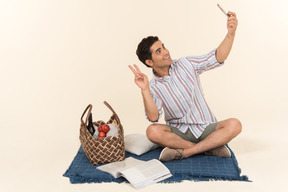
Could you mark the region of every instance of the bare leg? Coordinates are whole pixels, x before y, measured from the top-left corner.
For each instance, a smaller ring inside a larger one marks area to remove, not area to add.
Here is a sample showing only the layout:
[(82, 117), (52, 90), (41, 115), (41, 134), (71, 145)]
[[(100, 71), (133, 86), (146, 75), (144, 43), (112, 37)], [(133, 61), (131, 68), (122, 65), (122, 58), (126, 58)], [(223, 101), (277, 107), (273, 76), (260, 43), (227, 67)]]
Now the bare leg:
[(203, 153), (204, 152), (224, 145), (228, 143), (229, 142), (241, 132), (242, 128), (242, 126), (239, 120), (235, 119), (229, 119), (222, 121), (217, 125), (216, 130), (216, 131), (212, 133), (203, 140), (188, 149), (184, 149), (183, 157), (186, 158), (199, 153)]
[(152, 124), (147, 128), (146, 132), (148, 139), (162, 147), (167, 147), (177, 149), (186, 149), (190, 148), (195, 145), (195, 144), (182, 138), (176, 134), (172, 132), (170, 128), (168, 126), (161, 124)]
[(147, 129), (147, 136), (151, 141), (163, 146), (176, 149), (184, 149), (183, 158), (186, 158), (196, 154), (202, 153), (215, 148), (225, 145), (240, 133), (242, 129), (242, 126), (239, 120), (233, 118), (229, 119), (219, 122), (216, 128), (216, 131), (212, 133), (206, 138), (202, 141), (196, 144), (183, 139), (179, 136), (172, 132), (170, 128), (165, 125), (157, 124), (150, 125)]

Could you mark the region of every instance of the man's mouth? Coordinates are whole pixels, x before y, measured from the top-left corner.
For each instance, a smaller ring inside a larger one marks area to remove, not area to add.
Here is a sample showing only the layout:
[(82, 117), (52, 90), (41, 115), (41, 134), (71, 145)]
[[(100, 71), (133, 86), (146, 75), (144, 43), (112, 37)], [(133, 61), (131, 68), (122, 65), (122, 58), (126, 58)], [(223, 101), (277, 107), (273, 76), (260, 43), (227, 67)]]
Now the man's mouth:
[(169, 55), (165, 57), (164, 60), (166, 60), (170, 59), (170, 56)]

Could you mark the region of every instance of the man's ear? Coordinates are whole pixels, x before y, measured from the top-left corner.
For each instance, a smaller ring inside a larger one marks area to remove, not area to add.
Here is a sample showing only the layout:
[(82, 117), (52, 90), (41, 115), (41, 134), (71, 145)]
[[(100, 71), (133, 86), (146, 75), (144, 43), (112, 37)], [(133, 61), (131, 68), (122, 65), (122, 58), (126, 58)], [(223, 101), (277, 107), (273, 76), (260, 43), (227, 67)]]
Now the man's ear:
[(145, 63), (151, 67), (153, 66), (154, 62), (152, 60), (148, 59), (144, 61), (146, 62)]

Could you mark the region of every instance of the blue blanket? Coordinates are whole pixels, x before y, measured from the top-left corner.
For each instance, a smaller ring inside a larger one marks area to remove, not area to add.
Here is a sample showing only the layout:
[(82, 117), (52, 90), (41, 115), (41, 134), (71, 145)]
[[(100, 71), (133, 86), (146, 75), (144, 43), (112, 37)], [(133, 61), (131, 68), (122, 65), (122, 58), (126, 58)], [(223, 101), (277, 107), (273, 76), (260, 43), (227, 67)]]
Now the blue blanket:
[[(180, 182), (184, 180), (205, 181), (214, 180), (245, 181), (249, 181), (247, 176), (241, 176), (241, 171), (239, 167), (238, 168), (238, 163), (232, 150), (228, 147), (230, 149), (232, 156), (231, 158), (222, 158), (211, 156), (206, 156), (201, 154), (193, 156), (189, 158), (167, 162), (164, 162), (165, 166), (170, 170), (173, 176), (161, 182)], [(97, 166), (92, 166), (89, 162), (84, 152), (81, 146), (78, 152), (67, 171), (62, 175), (69, 178), (71, 183), (92, 183), (111, 182), (115, 182), (119, 183), (128, 181), (122, 177), (116, 179), (109, 174), (96, 169)], [(137, 159), (147, 161), (155, 158), (158, 159), (162, 148), (158, 148), (140, 156), (134, 155), (130, 153), (126, 152), (126, 158), (131, 156)]]

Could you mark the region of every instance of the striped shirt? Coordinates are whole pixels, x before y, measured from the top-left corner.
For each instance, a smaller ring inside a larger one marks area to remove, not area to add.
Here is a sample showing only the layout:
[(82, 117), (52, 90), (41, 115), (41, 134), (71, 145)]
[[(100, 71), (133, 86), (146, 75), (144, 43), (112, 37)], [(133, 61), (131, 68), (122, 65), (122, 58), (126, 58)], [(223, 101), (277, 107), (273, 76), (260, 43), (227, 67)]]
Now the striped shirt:
[(215, 117), (206, 103), (200, 82), (199, 75), (205, 71), (210, 70), (225, 63), (218, 63), (215, 56), (216, 49), (215, 49), (206, 55), (198, 56), (190, 56), (181, 58), (173, 61), (169, 70), (169, 76), (165, 76), (160, 78), (155, 75), (156, 71), (153, 71), (153, 78), (150, 82), (150, 90), (154, 101), (159, 111), (159, 119), (162, 114), (162, 109), (164, 109), (165, 118), (166, 124), (177, 128), (185, 134), (189, 128), (196, 138), (200, 137), (204, 130), (209, 124), (217, 122)]

